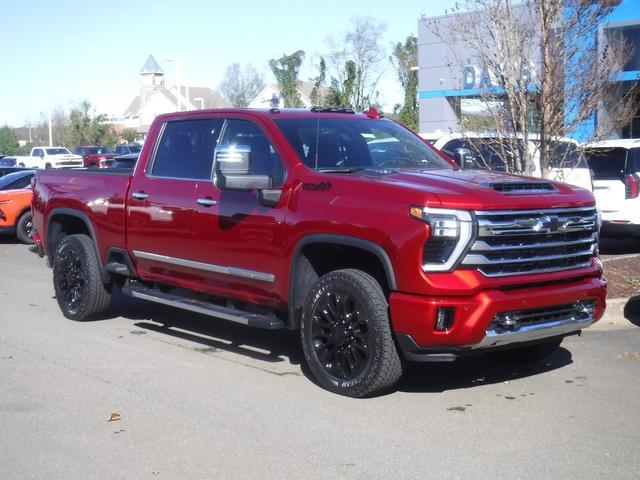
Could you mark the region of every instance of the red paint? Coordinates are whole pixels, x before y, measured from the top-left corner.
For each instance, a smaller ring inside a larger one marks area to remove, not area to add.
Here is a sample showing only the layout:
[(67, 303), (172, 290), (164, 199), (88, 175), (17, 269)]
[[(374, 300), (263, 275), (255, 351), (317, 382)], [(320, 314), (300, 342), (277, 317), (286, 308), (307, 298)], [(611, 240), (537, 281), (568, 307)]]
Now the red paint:
[[(54, 209), (65, 208), (84, 213), (90, 219), (103, 263), (110, 246), (149, 252), (200, 262), (241, 268), (276, 275), (272, 283), (227, 275), (132, 258), (141, 278), (286, 310), (288, 304), (290, 271), (297, 244), (310, 234), (338, 234), (367, 240), (383, 248), (392, 263), (398, 287), (390, 296), (393, 329), (411, 335), (419, 345), (468, 345), (479, 341), (495, 312), (564, 303), (589, 297), (598, 301), (598, 319), (603, 312), (606, 286), (599, 263), (594, 260), (589, 267), (561, 272), (490, 279), (474, 270), (457, 270), (450, 273), (423, 273), (421, 266), (422, 248), (429, 235), (425, 224), (409, 216), (409, 206), (428, 206), (475, 210), (516, 209), (528, 210), (595, 205), (591, 193), (557, 183), (557, 192), (544, 195), (506, 195), (480, 186), (490, 177), (494, 182), (509, 176), (484, 172), (437, 170), (425, 174), (404, 169), (387, 176), (318, 173), (303, 165), (272, 118), (302, 118), (317, 115), (307, 111), (271, 112), (246, 110), (207, 110), (162, 115), (154, 122), (133, 175), (114, 175), (98, 172), (38, 171), (33, 206), (35, 224), (47, 252), (47, 220)], [(285, 164), (287, 175), (277, 207), (261, 206), (254, 192), (219, 191), (211, 182), (152, 178), (145, 172), (162, 124), (169, 120), (217, 117), (251, 119), (264, 130)], [(434, 306), (456, 306), (456, 326), (447, 333), (433, 331)], [(331, 189), (310, 191), (302, 184), (331, 183)], [(196, 198), (208, 198), (219, 202), (213, 207), (198, 206)], [(149, 200), (132, 199), (133, 192), (149, 193)], [(327, 118), (346, 114), (321, 113)], [(366, 115), (350, 115), (356, 120)], [(546, 286), (528, 287), (543, 282)]]

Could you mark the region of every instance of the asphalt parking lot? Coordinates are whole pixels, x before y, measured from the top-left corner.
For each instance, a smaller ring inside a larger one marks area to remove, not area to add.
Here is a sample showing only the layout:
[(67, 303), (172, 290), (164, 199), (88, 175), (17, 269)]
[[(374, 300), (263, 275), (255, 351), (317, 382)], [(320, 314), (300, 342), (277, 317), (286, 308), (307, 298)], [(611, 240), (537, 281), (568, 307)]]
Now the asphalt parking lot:
[(0, 425), (0, 479), (50, 479), (349, 478), (494, 479), (499, 478), (640, 479), (640, 383), (640, 320), (624, 318), (623, 308), (612, 309), (612, 317), (598, 327), (570, 338), (547, 362), (513, 367), (480, 356), (450, 364), (412, 364), (396, 390), (376, 399), (356, 400), (330, 394), (313, 384), (302, 365), (296, 333), (253, 330), (116, 295), (112, 314), (103, 320), (81, 323), (64, 319), (53, 298), (50, 269), (25, 246), (0, 238)]

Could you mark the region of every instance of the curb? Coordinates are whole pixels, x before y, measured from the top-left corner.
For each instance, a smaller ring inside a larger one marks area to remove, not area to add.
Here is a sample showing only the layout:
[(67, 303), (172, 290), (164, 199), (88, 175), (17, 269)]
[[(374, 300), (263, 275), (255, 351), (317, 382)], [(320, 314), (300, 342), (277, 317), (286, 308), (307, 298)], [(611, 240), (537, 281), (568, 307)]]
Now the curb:
[[(631, 309), (633, 311), (628, 313), (636, 313), (633, 317), (636, 321), (640, 318), (637, 314), (634, 310), (640, 310), (640, 298), (633, 297), (627, 298), (615, 298), (606, 300), (607, 307), (603, 316), (600, 320), (586, 330), (631, 329), (640, 327), (625, 317), (625, 310)], [(634, 301), (634, 305), (629, 304)]]

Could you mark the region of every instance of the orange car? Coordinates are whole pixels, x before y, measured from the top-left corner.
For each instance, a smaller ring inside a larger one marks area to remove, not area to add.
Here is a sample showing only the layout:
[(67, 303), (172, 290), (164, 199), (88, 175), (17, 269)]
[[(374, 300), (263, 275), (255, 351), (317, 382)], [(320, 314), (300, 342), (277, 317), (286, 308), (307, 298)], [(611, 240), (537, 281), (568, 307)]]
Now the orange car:
[(21, 242), (30, 244), (34, 243), (33, 236), (34, 231), (31, 212), (31, 204), (33, 193), (30, 185), (31, 179), (34, 175), (34, 171), (28, 170), (8, 174), (0, 178), (0, 233), (15, 235)]

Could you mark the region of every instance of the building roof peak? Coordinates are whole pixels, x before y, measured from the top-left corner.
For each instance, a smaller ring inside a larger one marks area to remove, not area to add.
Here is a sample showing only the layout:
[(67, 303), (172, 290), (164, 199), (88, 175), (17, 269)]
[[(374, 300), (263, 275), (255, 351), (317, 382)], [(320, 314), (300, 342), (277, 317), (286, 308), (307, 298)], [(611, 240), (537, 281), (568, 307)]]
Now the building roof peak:
[(140, 74), (165, 74), (161, 68), (153, 56), (149, 55), (142, 68), (140, 71)]

